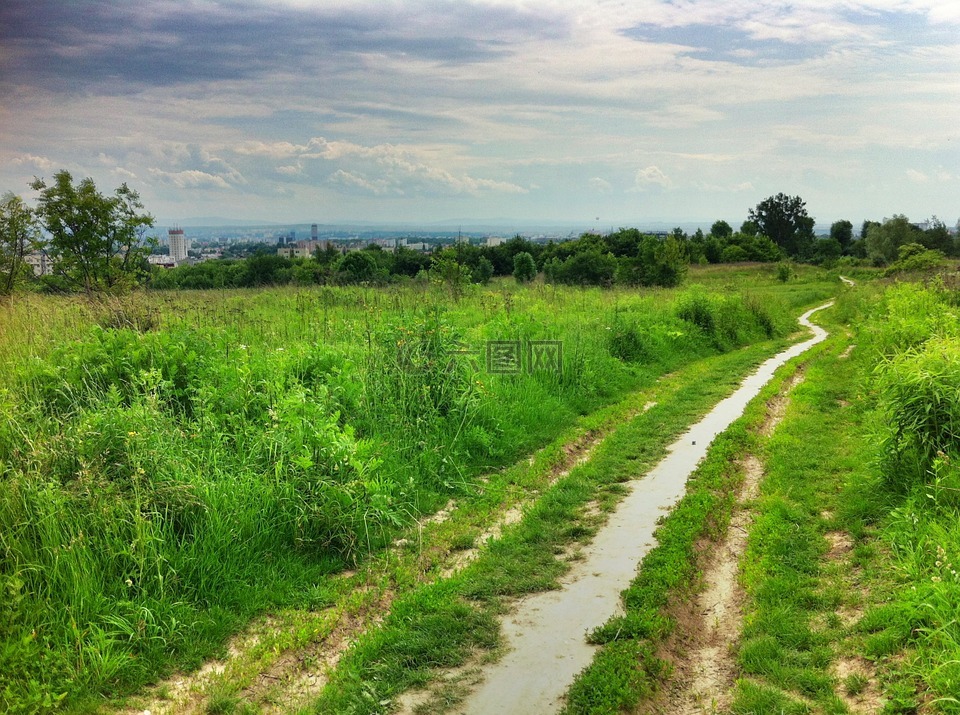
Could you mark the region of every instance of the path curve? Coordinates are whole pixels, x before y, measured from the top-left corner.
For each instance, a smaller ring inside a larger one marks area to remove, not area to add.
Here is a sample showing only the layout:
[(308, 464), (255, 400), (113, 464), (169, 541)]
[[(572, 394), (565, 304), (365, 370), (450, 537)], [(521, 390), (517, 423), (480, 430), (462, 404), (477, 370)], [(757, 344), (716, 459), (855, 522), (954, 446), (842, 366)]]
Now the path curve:
[(621, 611), (620, 595), (636, 574), (638, 564), (654, 545), (653, 533), (662, 514), (674, 506), (684, 493), (687, 479), (696, 468), (716, 436), (740, 416), (748, 404), (770, 380), (779, 367), (827, 338), (828, 332), (810, 322), (812, 314), (833, 305), (832, 301), (804, 313), (798, 323), (814, 332), (812, 337), (787, 349), (762, 363), (756, 372), (746, 378), (738, 389), (668, 447), (668, 455), (644, 477), (635, 480), (605, 526), (583, 551), (583, 557), (561, 581), (561, 589), (524, 597), (502, 624), (508, 652), (500, 661), (483, 669), (483, 681), (456, 711), (462, 715), (500, 715), (504, 713), (556, 713), (562, 708), (564, 695), (577, 674), (591, 662), (598, 647), (586, 643), (585, 635)]

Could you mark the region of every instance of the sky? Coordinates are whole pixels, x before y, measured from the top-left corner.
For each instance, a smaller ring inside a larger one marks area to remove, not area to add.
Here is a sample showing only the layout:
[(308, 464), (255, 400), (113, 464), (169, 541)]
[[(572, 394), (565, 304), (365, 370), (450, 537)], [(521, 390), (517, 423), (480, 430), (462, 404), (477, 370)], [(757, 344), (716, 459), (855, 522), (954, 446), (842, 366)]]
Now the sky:
[(726, 220), (737, 227), (756, 204), (777, 192), (801, 196), (817, 222), (876, 220), (902, 213), (917, 221), (936, 215), (952, 227), (960, 216), (960, 0), (632, 0), (268, 0), (3, 0), (0, 4), (0, 189), (36, 199), (28, 183), (66, 168), (77, 179), (90, 176), (105, 193), (125, 182), (139, 193), (148, 211), (166, 222), (208, 217), (288, 223), (487, 221), (552, 221), (609, 228), (654, 222)]

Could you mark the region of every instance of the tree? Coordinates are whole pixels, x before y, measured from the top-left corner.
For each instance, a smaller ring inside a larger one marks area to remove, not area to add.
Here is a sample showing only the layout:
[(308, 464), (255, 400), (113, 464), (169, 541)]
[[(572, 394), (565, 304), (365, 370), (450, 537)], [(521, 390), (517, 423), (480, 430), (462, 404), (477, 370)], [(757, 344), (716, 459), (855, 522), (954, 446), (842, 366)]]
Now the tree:
[(835, 240), (840, 244), (842, 252), (845, 254), (849, 252), (851, 244), (853, 240), (853, 226), (851, 222), (847, 220), (841, 220), (833, 223), (830, 230), (830, 238)]
[(733, 230), (729, 223), (723, 220), (717, 220), (712, 224), (709, 234), (717, 238), (726, 238), (733, 234)]
[(39, 249), (40, 243), (39, 233), (33, 213), (20, 197), (8, 192), (0, 199), (0, 295), (7, 295), (12, 292), (16, 284), (25, 272), (27, 255)]
[(376, 277), (377, 269), (377, 261), (373, 254), (369, 251), (360, 250), (347, 253), (340, 262), (338, 267), (342, 281), (346, 283), (356, 283), (372, 281)]
[(534, 279), (537, 273), (536, 265), (531, 254), (525, 251), (516, 254), (514, 257), (514, 267), (513, 274), (517, 282), (523, 283), (528, 282)]
[(609, 286), (613, 282), (618, 265), (618, 261), (612, 254), (603, 252), (595, 247), (573, 254), (553, 270), (554, 280), (561, 283), (580, 285), (590, 285)]
[(922, 232), (910, 223), (908, 218), (904, 215), (895, 215), (882, 223), (869, 226), (865, 240), (867, 255), (875, 265), (886, 265), (897, 260), (901, 246), (911, 243), (921, 243)]
[(494, 268), (492, 262), (485, 257), (480, 257), (475, 268), (472, 273), (472, 277), (474, 282), (484, 285), (488, 284), (494, 273)]
[(813, 229), (815, 221), (807, 213), (804, 201), (798, 196), (789, 196), (779, 193), (762, 201), (753, 209), (749, 210), (748, 218), (758, 226), (760, 233), (769, 237), (788, 255), (793, 257), (806, 255), (814, 239)]
[(145, 263), (146, 249), (143, 244), (144, 231), (155, 223), (152, 215), (142, 212), (144, 207), (138, 194), (124, 183), (110, 196), (99, 193), (91, 177), (85, 178), (75, 185), (69, 171), (62, 170), (56, 173), (51, 186), (41, 179), (35, 179), (29, 186), (40, 193), (36, 210), (37, 219), (49, 235), (48, 250), (57, 287), (72, 290), (80, 289), (89, 294), (119, 292), (128, 289), (146, 276)]
[(919, 242), (926, 248), (932, 250), (939, 251), (945, 254), (952, 253), (953, 246), (953, 242), (945, 223), (934, 215), (928, 222), (928, 228), (924, 230)]

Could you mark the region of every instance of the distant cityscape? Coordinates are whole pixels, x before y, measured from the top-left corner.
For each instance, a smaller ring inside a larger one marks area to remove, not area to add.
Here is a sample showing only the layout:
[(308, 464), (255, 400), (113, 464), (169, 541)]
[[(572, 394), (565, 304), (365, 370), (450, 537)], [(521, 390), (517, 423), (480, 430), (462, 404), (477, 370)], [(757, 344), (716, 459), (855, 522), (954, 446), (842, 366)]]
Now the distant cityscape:
[(215, 259), (242, 258), (257, 252), (275, 253), (284, 258), (308, 258), (320, 250), (330, 249), (345, 253), (375, 245), (386, 251), (394, 251), (399, 248), (421, 252), (431, 252), (439, 248), (460, 242), (476, 245), (496, 246), (518, 233), (534, 243), (571, 240), (592, 229), (586, 228), (543, 229), (531, 232), (481, 230), (475, 227), (470, 230), (444, 228), (428, 229), (397, 229), (361, 226), (331, 226), (315, 224), (296, 224), (289, 226), (202, 226), (186, 228), (177, 225), (170, 227), (158, 226), (149, 235), (158, 243), (149, 259), (150, 264), (169, 267)]

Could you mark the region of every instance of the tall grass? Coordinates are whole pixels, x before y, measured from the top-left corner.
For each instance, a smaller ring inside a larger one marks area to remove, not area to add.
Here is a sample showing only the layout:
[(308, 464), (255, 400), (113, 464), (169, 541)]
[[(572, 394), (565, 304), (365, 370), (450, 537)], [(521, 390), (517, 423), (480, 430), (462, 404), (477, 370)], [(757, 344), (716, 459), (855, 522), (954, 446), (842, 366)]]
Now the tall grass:
[[(788, 305), (697, 289), (695, 298), (672, 291), (612, 292), (533, 286), (521, 291), (506, 284), (470, 292), (454, 303), (428, 288), (281, 290), (146, 294), (109, 306), (34, 296), (1, 308), (0, 356), (0, 703), (7, 712), (35, 712), (64, 704), (78, 710), (91, 698), (127, 692), (176, 666), (194, 666), (252, 615), (268, 607), (322, 603), (324, 578), (387, 543), (396, 529), (457, 495), (466, 498), (481, 487), (480, 476), (556, 436), (577, 418), (685, 363), (782, 332), (790, 325)], [(483, 368), (487, 340), (561, 340), (564, 353), (562, 369), (491, 375)], [(720, 333), (691, 321), (682, 306), (703, 299)], [(820, 282), (809, 289), (826, 293), (831, 286)]]
[(852, 484), (850, 503), (856, 517), (879, 523), (887, 546), (880, 561), (886, 571), (884, 581), (891, 592), (886, 604), (868, 612), (858, 627), (865, 634), (867, 655), (879, 659), (905, 650), (909, 655), (900, 667), (902, 679), (889, 685), (890, 711), (909, 712), (924, 702), (941, 712), (960, 713), (960, 627), (955, 606), (960, 600), (960, 414), (957, 407), (960, 394), (960, 319), (955, 292), (934, 281), (931, 285), (896, 284), (885, 291), (847, 299), (846, 314), (858, 330), (864, 394), (869, 398), (868, 422), (873, 432), (867, 436), (875, 444), (876, 462), (870, 476)]

